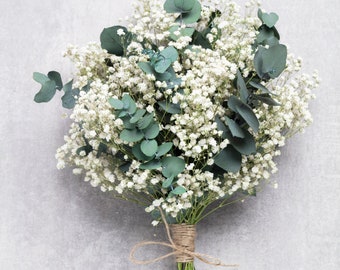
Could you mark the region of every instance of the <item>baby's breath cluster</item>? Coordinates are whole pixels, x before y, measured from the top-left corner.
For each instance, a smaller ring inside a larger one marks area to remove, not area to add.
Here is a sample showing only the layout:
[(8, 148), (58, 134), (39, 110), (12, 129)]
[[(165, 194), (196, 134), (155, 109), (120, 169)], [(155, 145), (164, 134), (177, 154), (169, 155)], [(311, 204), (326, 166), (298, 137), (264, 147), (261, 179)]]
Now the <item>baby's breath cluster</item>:
[[(74, 107), (71, 116), (72, 123), (64, 145), (57, 150), (58, 168), (64, 168), (66, 164), (73, 166), (75, 174), (84, 174), (85, 180), (105, 191), (110, 191), (118, 197), (136, 202), (145, 206), (146, 211), (152, 213), (157, 225), (160, 207), (172, 222), (196, 223), (206, 216), (205, 211), (208, 206), (216, 202), (220, 206), (237, 191), (253, 195), (261, 181), (269, 181), (271, 174), (277, 171), (275, 160), (287, 138), (305, 129), (313, 121), (307, 106), (313, 97), (312, 90), (318, 86), (317, 73), (311, 76), (301, 73), (301, 60), (288, 53), (286, 47), (282, 45), (275, 25), (277, 18), (260, 10), (257, 16), (253, 13), (260, 7), (257, 1), (247, 2), (245, 16), (241, 15), (240, 8), (233, 0), (209, 1), (208, 5), (201, 5), (197, 0), (179, 3), (180, 1), (139, 0), (127, 27), (117, 26), (105, 29), (101, 36), (101, 44), (91, 43), (83, 48), (70, 46), (64, 54), (74, 62), (77, 71), (71, 88), (64, 87), (63, 106)], [(58, 78), (49, 74), (50, 81), (58, 88)]]

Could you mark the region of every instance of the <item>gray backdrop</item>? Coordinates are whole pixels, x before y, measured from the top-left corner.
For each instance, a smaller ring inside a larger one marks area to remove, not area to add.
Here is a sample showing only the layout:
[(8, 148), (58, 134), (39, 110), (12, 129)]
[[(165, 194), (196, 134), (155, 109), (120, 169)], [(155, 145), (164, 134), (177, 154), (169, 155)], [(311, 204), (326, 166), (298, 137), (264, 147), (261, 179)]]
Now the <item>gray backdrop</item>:
[[(109, 269), (174, 269), (173, 260), (169, 259), (151, 266), (136, 266), (128, 261), (129, 249), (140, 240), (164, 240), (163, 228), (152, 228), (149, 216), (136, 206), (112, 199), (108, 193), (102, 193), (72, 174), (70, 169), (57, 171), (54, 157), (56, 148), (63, 143), (63, 136), (68, 128), (68, 123), (61, 119), (62, 110), (58, 99), (49, 104), (37, 105), (31, 100), (39, 87), (32, 79), (32, 71), (46, 72), (53, 69), (60, 70), (66, 81), (71, 75), (72, 67), (68, 60), (62, 58), (61, 53), (68, 43), (84, 45), (87, 41), (97, 41), (102, 28), (119, 23), (117, 19), (132, 13), (131, 1), (104, 0), (96, 1), (72, 0), (10, 0), (0, 0), (0, 63), (1, 99), (0, 114), (1, 118), (0, 169), (1, 178), (0, 199), (0, 269), (13, 270), (74, 269), (78, 270)], [(228, 263), (239, 263), (239, 270), (304, 270), (340, 270), (340, 157), (339, 93), (340, 47), (340, 0), (289, 0), (283, 1), (273, 0), (265, 3), (265, 9), (277, 12), (280, 16), (279, 28), (284, 42), (289, 44), (292, 52), (304, 58), (305, 71), (310, 72), (315, 68), (319, 69), (323, 82), (311, 107), (315, 122), (305, 133), (290, 140), (278, 161), (280, 170), (274, 177), (279, 183), (279, 190), (268, 187), (255, 198), (220, 211), (198, 226), (197, 250), (216, 256)], [(156, 247), (149, 251), (149, 256), (160, 254), (167, 251)], [(209, 269), (213, 267), (197, 263), (199, 270)]]

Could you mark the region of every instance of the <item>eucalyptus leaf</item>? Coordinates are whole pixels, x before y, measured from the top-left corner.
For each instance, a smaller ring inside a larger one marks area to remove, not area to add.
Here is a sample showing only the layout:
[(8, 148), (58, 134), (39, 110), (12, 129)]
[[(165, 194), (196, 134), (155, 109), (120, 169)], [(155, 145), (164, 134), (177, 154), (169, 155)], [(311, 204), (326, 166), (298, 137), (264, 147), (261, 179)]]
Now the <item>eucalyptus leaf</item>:
[(287, 53), (287, 49), (285, 45), (279, 44), (267, 49), (263, 47), (259, 47), (255, 55), (254, 59), (254, 63), (255, 69), (260, 78), (266, 80), (278, 77), (282, 73), (286, 66)]
[(119, 56), (123, 56), (124, 54), (124, 47), (128, 45), (123, 43), (124, 36), (119, 36), (117, 32), (117, 31), (121, 29), (123, 30), (125, 34), (129, 32), (127, 30), (125, 27), (121, 26), (112, 26), (114, 27), (105, 28), (102, 32), (100, 36), (101, 46), (102, 48), (107, 50), (109, 54), (113, 54)]
[(71, 81), (64, 85), (63, 90), (64, 90), (64, 94), (61, 99), (62, 101), (62, 106), (65, 108), (70, 109), (74, 108), (76, 102), (75, 95), (76, 97), (79, 93), (79, 90), (77, 89), (72, 89), (73, 81), (72, 79)]
[(233, 120), (225, 116), (227, 124), (231, 132), (232, 136), (240, 138), (244, 138), (245, 136), (243, 129)]
[(177, 114), (181, 113), (181, 109), (179, 104), (176, 104), (170, 103), (166, 101), (158, 101), (157, 104), (165, 111), (171, 114)]
[(221, 151), (214, 159), (214, 163), (219, 167), (228, 172), (236, 173), (240, 170), (242, 161), (242, 156), (233, 146), (229, 145)]
[(171, 157), (166, 157), (162, 159), (162, 173), (165, 177), (169, 178), (170, 177), (175, 177), (185, 169), (185, 161), (182, 159), (178, 157), (170, 156)]
[(48, 78), (54, 81), (55, 81), (57, 90), (61, 90), (63, 87), (63, 85), (60, 73), (56, 71), (50, 71), (48, 74)]
[(195, 3), (193, 7), (190, 11), (186, 13), (182, 13), (176, 20), (176, 22), (182, 22), (185, 24), (191, 24), (196, 22), (200, 19), (201, 15), (201, 4), (198, 2), (200, 1), (195, 0)]
[(172, 64), (171, 59), (162, 57), (156, 62), (154, 67), (156, 72), (159, 73), (164, 73), (170, 66)]
[(143, 130), (145, 138), (148, 139), (153, 139), (157, 137), (159, 133), (160, 129), (159, 130), (159, 125), (158, 123), (154, 123), (150, 125), (144, 130)]
[(264, 24), (268, 27), (271, 28), (276, 24), (279, 19), (279, 16), (275, 13), (264, 13), (260, 8), (258, 11), (258, 16), (263, 23)]
[(170, 46), (166, 48), (160, 52), (160, 56), (162, 56), (167, 59), (169, 59), (172, 61), (170, 62), (175, 62), (177, 60), (178, 56), (178, 51), (172, 46)]
[(160, 168), (162, 164), (161, 161), (157, 160), (151, 160), (147, 162), (140, 165), (139, 168), (145, 170), (152, 170)]
[(255, 153), (256, 151), (256, 143), (254, 138), (252, 134), (251, 134), (246, 130), (244, 129), (243, 131), (245, 135), (244, 138), (233, 137), (230, 133), (227, 133), (227, 137), (230, 142), (231, 145), (240, 153), (245, 155), (249, 155)]
[(146, 111), (145, 109), (139, 109), (135, 112), (134, 116), (130, 119), (130, 123), (134, 124), (135, 123), (141, 119), (144, 115)]
[(149, 161), (154, 157), (149, 157), (144, 154), (141, 150), (141, 145), (142, 144), (139, 143), (135, 144), (132, 148), (132, 152), (133, 154), (138, 160), (143, 161)]
[(110, 98), (109, 101), (110, 104), (114, 109), (119, 110), (123, 109), (124, 105), (124, 104), (121, 100), (113, 98)]
[(142, 69), (144, 73), (149, 74), (154, 74), (154, 70), (152, 66), (149, 62), (138, 62), (138, 66)]
[(147, 114), (143, 117), (137, 122), (137, 125), (140, 130), (142, 130), (146, 128), (150, 125), (153, 120), (154, 115), (152, 112), (151, 114)]
[(173, 145), (173, 143), (171, 142), (168, 142), (164, 143), (158, 146), (157, 152), (156, 155), (158, 157), (160, 157), (168, 153), (171, 149)]
[(155, 155), (157, 151), (158, 147), (157, 141), (155, 140), (143, 140), (141, 144), (141, 150), (146, 156), (151, 157)]
[(131, 164), (131, 162), (126, 162), (121, 165), (119, 167), (120, 170), (125, 173), (129, 171)]
[(196, 1), (194, 0), (174, 0), (175, 7), (182, 13), (188, 12), (193, 9), (194, 6)]
[(136, 104), (129, 94), (124, 94), (122, 98), (122, 103), (123, 101), (124, 106), (123, 108), (128, 110), (129, 115), (130, 114), (134, 114), (135, 113), (137, 108), (136, 105)]
[(246, 122), (255, 132), (258, 132), (259, 126), (259, 122), (255, 114), (250, 106), (244, 103), (238, 106), (237, 107), (237, 111), (239, 114)]
[(168, 188), (172, 185), (174, 178), (174, 176), (171, 176), (167, 178), (162, 184), (162, 188), (166, 188), (164, 189)]
[(253, 95), (253, 99), (254, 98), (268, 105), (273, 106), (280, 106), (282, 105), (273, 99), (267, 94), (263, 94), (261, 95)]
[[(170, 34), (170, 38), (175, 41), (176, 41), (181, 37), (182, 37), (186, 36), (191, 37), (195, 31), (195, 29), (191, 27), (182, 28), (181, 29), (179, 25), (173, 25), (169, 30)], [(177, 31), (179, 31), (180, 35), (175, 35), (176, 30)]]
[(237, 70), (237, 87), (240, 93), (241, 100), (246, 103), (249, 95), (249, 92), (247, 88), (246, 84), (240, 71), (241, 70)]
[(44, 84), (50, 80), (50, 78), (44, 74), (38, 72), (34, 72), (33, 75), (33, 79), (37, 82), (43, 85)]
[(192, 37), (192, 41), (191, 44), (194, 45), (200, 46), (205, 49), (212, 49), (212, 46), (210, 42), (203, 33), (199, 32), (200, 31), (195, 31)]
[(185, 193), (186, 191), (186, 189), (185, 188), (181, 186), (178, 186), (169, 193), (171, 193), (175, 195), (181, 195)]
[(274, 94), (270, 91), (263, 85), (260, 83), (258, 83), (251, 81), (248, 83), (253, 87), (257, 89), (261, 90), (262, 93), (274, 95), (276, 94)]
[(35, 102), (39, 103), (43, 102), (47, 102), (51, 100), (54, 96), (56, 92), (56, 84), (54, 81), (50, 80), (48, 81), (46, 81), (42, 86), (39, 92), (35, 95), (34, 100)]
[(135, 129), (124, 129), (120, 134), (120, 139), (127, 142), (137, 142), (143, 139), (144, 135), (142, 131)]
[(228, 130), (226, 126), (221, 119), (217, 116), (215, 117), (215, 121), (217, 125), (218, 130), (223, 132), (221, 137), (224, 139), (228, 138), (227, 137)]

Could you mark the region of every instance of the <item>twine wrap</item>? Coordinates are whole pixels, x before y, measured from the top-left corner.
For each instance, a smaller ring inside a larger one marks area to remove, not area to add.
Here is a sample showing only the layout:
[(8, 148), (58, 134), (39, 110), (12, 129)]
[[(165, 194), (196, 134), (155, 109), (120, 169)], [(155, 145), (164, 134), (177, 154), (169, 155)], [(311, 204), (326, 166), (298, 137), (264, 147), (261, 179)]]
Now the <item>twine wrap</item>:
[(179, 249), (175, 254), (176, 258), (176, 262), (183, 262), (181, 263), (191, 262), (194, 260), (194, 256), (188, 253), (181, 252), (180, 250), (185, 250), (193, 253), (195, 250), (196, 227), (195, 225), (180, 224), (171, 224), (170, 228), (172, 239), (175, 244)]
[[(165, 226), (167, 235), (169, 242), (161, 242), (149, 241), (137, 243), (132, 249), (130, 253), (130, 259), (133, 263), (142, 265), (154, 263), (162, 260), (168, 257), (175, 255), (177, 262), (193, 262), (195, 257), (196, 258), (209, 265), (215, 266), (230, 267), (238, 267), (238, 265), (224, 264), (218, 259), (209, 255), (205, 254), (198, 253), (194, 251), (195, 247), (194, 243), (196, 235), (196, 229), (194, 225), (181, 224), (177, 224), (171, 225), (171, 229), (167, 222), (163, 212), (161, 208), (159, 208), (161, 214), (162, 220)], [(150, 260), (140, 260), (136, 259), (134, 254), (138, 249), (150, 245), (157, 245), (169, 247), (173, 249), (173, 251), (166, 254)], [(187, 228), (191, 228), (188, 231)], [(190, 240), (186, 239), (189, 238)]]

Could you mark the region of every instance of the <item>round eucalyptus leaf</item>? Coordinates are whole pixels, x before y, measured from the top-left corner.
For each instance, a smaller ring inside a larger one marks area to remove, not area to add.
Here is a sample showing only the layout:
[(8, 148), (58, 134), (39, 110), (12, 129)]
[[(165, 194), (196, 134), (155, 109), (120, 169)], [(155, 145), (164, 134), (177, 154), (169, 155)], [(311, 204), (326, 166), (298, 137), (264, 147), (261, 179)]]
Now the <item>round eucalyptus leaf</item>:
[(178, 157), (170, 156), (171, 157), (166, 157), (162, 159), (162, 166), (163, 168), (162, 173), (165, 177), (169, 178), (170, 177), (175, 177), (185, 169), (185, 161), (182, 159)]
[(121, 29), (126, 33), (128, 32), (126, 28), (122, 26), (112, 26), (114, 27), (105, 28), (102, 32), (100, 36), (101, 46), (102, 48), (107, 50), (109, 54), (113, 54), (119, 56), (123, 56), (124, 54), (124, 47), (122, 41), (123, 37), (118, 35), (117, 31)]
[(275, 13), (263, 13), (262, 16), (262, 20), (264, 24), (270, 28), (271, 28), (276, 24), (279, 19), (279, 16)]
[(158, 123), (154, 123), (150, 125), (144, 130), (143, 131), (146, 139), (153, 139), (157, 137), (159, 133), (160, 129), (159, 130), (159, 125)]
[(162, 188), (168, 188), (172, 185), (174, 178), (174, 176), (170, 176), (172, 177), (168, 177), (162, 184)]
[(130, 120), (130, 123), (134, 124), (135, 123), (141, 119), (144, 115), (146, 111), (145, 109), (138, 109), (134, 115)]
[(182, 13), (187, 12), (191, 10), (194, 6), (196, 1), (194, 0), (174, 0), (174, 4), (177, 9), (182, 11), (180, 12)]
[(186, 191), (186, 189), (185, 188), (181, 186), (177, 186), (174, 190), (171, 191), (172, 194), (177, 195), (181, 195), (185, 193)]
[(109, 101), (110, 104), (114, 109), (119, 110), (123, 109), (124, 105), (124, 104), (121, 100), (113, 98), (110, 98)]
[(50, 78), (44, 74), (38, 72), (34, 72), (33, 75), (33, 79), (37, 82), (43, 85), (45, 83), (50, 80)]
[(162, 57), (161, 56), (157, 62), (156, 62), (154, 67), (156, 72), (159, 73), (164, 73), (170, 66), (172, 62), (171, 63), (171, 59)]
[(39, 103), (43, 102), (47, 102), (51, 100), (54, 96), (56, 92), (56, 85), (55, 81), (49, 80), (42, 85), (42, 86), (39, 92), (35, 95), (34, 100), (35, 102)]
[(153, 157), (149, 157), (144, 154), (143, 153), (141, 150), (141, 145), (142, 144), (139, 143), (135, 144), (132, 148), (132, 152), (133, 154), (138, 160), (143, 161), (150, 161), (152, 158)]
[(153, 120), (154, 115), (152, 112), (151, 114), (147, 114), (139, 120), (138, 119), (137, 125), (140, 130), (142, 130), (146, 128), (150, 125)]
[(175, 62), (177, 60), (178, 56), (178, 51), (172, 46), (170, 46), (166, 48), (160, 52), (160, 56), (162, 56), (167, 59), (169, 59), (172, 61), (170, 62)]
[(127, 142), (137, 142), (144, 138), (144, 134), (140, 130), (134, 129), (125, 129), (121, 132), (120, 137), (120, 139)]
[(59, 91), (60, 90), (63, 88), (63, 85), (60, 73), (56, 71), (51, 71), (47, 74), (48, 76), (48, 78), (54, 81), (55, 81), (56, 85), (56, 87)]
[(168, 153), (171, 149), (173, 145), (173, 143), (172, 142), (168, 142), (166, 143), (161, 144), (163, 145), (158, 146), (158, 149), (156, 155), (158, 157), (162, 156)]
[(157, 153), (158, 145), (156, 140), (144, 140), (141, 144), (141, 150), (145, 155), (150, 157), (155, 155), (156, 151)]
[(263, 47), (259, 47), (255, 55), (254, 59), (254, 63), (255, 69), (260, 78), (268, 80), (270, 78), (276, 78), (282, 73), (286, 66), (287, 53), (287, 49), (285, 45), (278, 44), (267, 49)]
[(179, 104), (175, 104), (164, 101), (158, 101), (157, 104), (165, 111), (171, 114), (179, 114), (181, 111), (180, 105)]
[(186, 13), (182, 13), (176, 20), (176, 22), (181, 22), (181, 21), (186, 24), (191, 24), (196, 22), (200, 19), (201, 15), (201, 4), (196, 0), (195, 1), (195, 3), (193, 7), (190, 11)]

